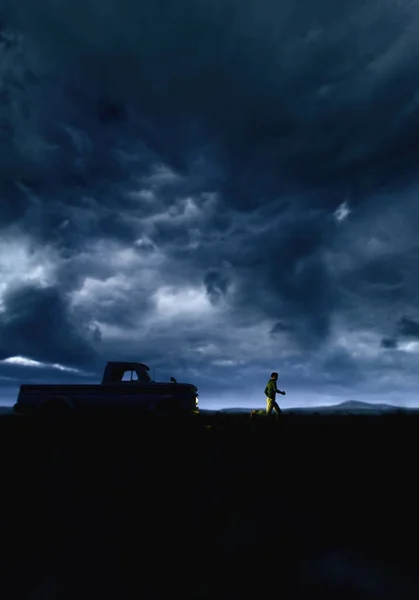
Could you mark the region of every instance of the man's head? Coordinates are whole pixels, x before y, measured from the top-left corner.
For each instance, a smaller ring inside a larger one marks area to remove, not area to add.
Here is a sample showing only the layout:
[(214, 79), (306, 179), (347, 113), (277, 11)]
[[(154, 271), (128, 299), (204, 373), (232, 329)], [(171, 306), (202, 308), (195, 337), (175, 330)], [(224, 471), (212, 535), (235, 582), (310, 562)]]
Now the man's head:
[(272, 372), (271, 375), (271, 379), (277, 380), (278, 378), (278, 373), (276, 372)]

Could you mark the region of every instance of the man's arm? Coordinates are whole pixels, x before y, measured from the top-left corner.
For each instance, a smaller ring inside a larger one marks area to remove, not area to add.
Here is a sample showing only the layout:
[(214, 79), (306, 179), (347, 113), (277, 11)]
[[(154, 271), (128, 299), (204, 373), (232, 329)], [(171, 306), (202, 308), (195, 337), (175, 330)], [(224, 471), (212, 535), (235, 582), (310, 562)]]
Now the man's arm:
[(282, 391), (278, 389), (276, 385), (275, 386), (275, 391), (280, 394), (285, 395), (285, 391)]

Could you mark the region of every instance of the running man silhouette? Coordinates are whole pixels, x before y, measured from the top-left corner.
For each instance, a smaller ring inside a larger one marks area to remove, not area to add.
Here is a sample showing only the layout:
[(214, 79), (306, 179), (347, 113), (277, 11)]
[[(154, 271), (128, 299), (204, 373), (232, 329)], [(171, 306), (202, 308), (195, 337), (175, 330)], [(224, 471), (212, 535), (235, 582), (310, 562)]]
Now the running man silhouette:
[(267, 405), (266, 410), (266, 414), (270, 415), (274, 408), (278, 415), (282, 412), (276, 400), (276, 392), (285, 396), (286, 392), (282, 391), (277, 388), (278, 372), (272, 372), (269, 380), (265, 388), (265, 392)]

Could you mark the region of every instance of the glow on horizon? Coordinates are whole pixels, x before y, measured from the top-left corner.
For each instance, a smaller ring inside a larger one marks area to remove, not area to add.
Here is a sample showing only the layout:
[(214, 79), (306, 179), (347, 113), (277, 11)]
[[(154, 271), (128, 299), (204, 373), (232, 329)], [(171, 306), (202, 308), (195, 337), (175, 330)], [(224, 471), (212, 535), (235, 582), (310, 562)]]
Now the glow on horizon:
[[(359, 402), (373, 406), (375, 405), (384, 404), (402, 408), (419, 408), (419, 404), (417, 398), (413, 396), (409, 396), (401, 400), (393, 395), (384, 396), (381, 394), (366, 394), (360, 397), (359, 394), (344, 396), (321, 394), (314, 394), (307, 396), (303, 399), (301, 395), (293, 396), (292, 391), (285, 396), (281, 396), (277, 398), (279, 406), (282, 410), (311, 409), (331, 407), (350, 401), (354, 401)], [(266, 408), (266, 402), (264, 397), (255, 397), (243, 399), (237, 398), (235, 401), (232, 397), (218, 396), (206, 397), (204, 393), (200, 393), (199, 400), (199, 408), (203, 410), (243, 409), (250, 410), (254, 409), (258, 410), (262, 410)]]

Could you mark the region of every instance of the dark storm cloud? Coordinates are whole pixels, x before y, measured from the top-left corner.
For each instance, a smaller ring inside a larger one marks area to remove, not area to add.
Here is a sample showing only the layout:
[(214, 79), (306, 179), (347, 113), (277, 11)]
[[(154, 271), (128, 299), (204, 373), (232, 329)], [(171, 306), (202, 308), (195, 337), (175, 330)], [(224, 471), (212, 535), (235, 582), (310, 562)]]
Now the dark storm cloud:
[[(393, 184), (417, 165), (415, 139), (419, 127), (414, 95), (417, 89), (414, 56), (403, 55), (402, 36), (410, 40), (409, 15), (393, 7), (355, 2), (336, 8), (329, 2), (317, 3), (315, 11), (309, 2), (281, 5), (268, 1), (237, 6), (232, 1), (145, 5), (126, 0), (122, 2), (74, 2), (66, 13), (64, 5), (21, 3), (9, 14), (9, 27), (21, 29), (28, 47), (38, 54), (47, 75), (40, 84), (35, 76), (31, 81), (17, 90), (21, 112), (41, 93), (45, 105), (38, 123), (38, 134), (43, 134), (55, 150), (42, 149), (50, 157), (41, 164), (32, 161), (33, 180), (43, 180), (49, 171), (50, 185), (102, 189), (112, 181), (128, 181), (133, 168), (145, 168), (154, 155), (183, 171), (197, 154), (208, 152), (222, 164), (218, 185), (235, 205), (250, 206), (284, 191), (318, 188), (323, 198), (317, 201), (334, 207), (339, 202), (331, 189), (351, 191), (355, 200), (384, 183)], [(119, 146), (126, 151), (143, 147), (142, 157), (128, 167), (115, 160), (114, 149)], [(21, 160), (21, 148), (15, 147), (9, 160)]]
[(381, 341), (381, 347), (388, 349), (394, 349), (398, 348), (399, 342), (405, 340), (415, 340), (419, 339), (419, 322), (416, 321), (405, 316), (403, 316), (397, 323), (395, 329), (395, 337), (391, 338), (383, 338)]
[(397, 348), (397, 340), (394, 339), (384, 338), (381, 341), (381, 347), (389, 349), (393, 349)]
[(52, 363), (56, 362), (76, 366), (92, 363), (95, 358), (93, 343), (100, 341), (100, 333), (97, 329), (93, 330), (83, 330), (83, 324), (77, 322), (77, 315), (72, 316), (65, 299), (57, 289), (51, 288), (41, 288), (30, 285), (26, 285), (13, 289), (9, 289), (4, 297), (5, 310), (0, 316), (0, 360), (16, 356), (27, 356), (35, 360)]
[(404, 337), (415, 338), (419, 339), (419, 322), (416, 321), (407, 317), (403, 317), (399, 323), (399, 334)]
[[(202, 361), (217, 358), (215, 350), (202, 350), (204, 339), (221, 348), (237, 329), (268, 322), (265, 333), (255, 333), (255, 344), (267, 341), (302, 352), (323, 351), (338, 327), (358, 327), (377, 332), (374, 348), (391, 348), (391, 340), (415, 335), (416, 312), (406, 310), (417, 287), (417, 253), (411, 252), (416, 233), (415, 191), (404, 198), (407, 184), (414, 183), (418, 164), (419, 104), (417, 20), (414, 7), (373, 1), (277, 3), (271, 0), (237, 3), (231, 0), (140, 3), (129, 0), (77, 0), (71, 3), (23, 0), (0, 8), (0, 225), (23, 233), (35, 243), (53, 248), (53, 288), (5, 288), (1, 348), (4, 356), (24, 353), (40, 360), (91, 361), (94, 327), (121, 326), (126, 335), (141, 325), (141, 337), (117, 342), (114, 329), (100, 346), (102, 352), (128, 354), (139, 347), (159, 363), (163, 346), (168, 360), (181, 360)], [(173, 337), (161, 339), (149, 323), (162, 286), (189, 290), (202, 286), (214, 311), (226, 306), (224, 328), (196, 313), (201, 329), (191, 332), (176, 312), (170, 324), (158, 313)], [(338, 348), (325, 355), (321, 368), (335, 377), (363, 379), (350, 348)], [(396, 194), (405, 220), (389, 210)], [(57, 321), (52, 328), (49, 305), (55, 307)], [(221, 375), (230, 356), (211, 373)], [(185, 340), (184, 356), (179, 357), (178, 339)], [(239, 353), (240, 337), (230, 351)], [(75, 295), (77, 309), (69, 302)]]
[(280, 321), (279, 321), (272, 327), (271, 332), (271, 334), (274, 335), (278, 333), (287, 332), (289, 332), (291, 328), (289, 324), (284, 323)]
[(256, 235), (250, 236), (244, 248), (237, 247), (233, 262), (240, 276), (235, 299), (243, 312), (252, 312), (256, 317), (264, 315), (285, 320), (285, 326), (292, 329), (295, 337), (304, 343), (311, 344), (328, 336), (330, 317), (338, 307), (339, 300), (335, 283), (328, 273), (328, 267), (323, 258), (322, 251), (327, 246), (328, 236), (333, 235), (333, 223), (329, 215), (320, 211), (315, 216), (308, 212), (299, 214), (295, 209), (284, 214), (276, 223), (272, 220), (265, 223), (265, 230)]
[(225, 274), (221, 273), (216, 270), (211, 270), (205, 275), (204, 280), (208, 296), (209, 296), (212, 302), (216, 303), (227, 291), (229, 283), (228, 279)]

